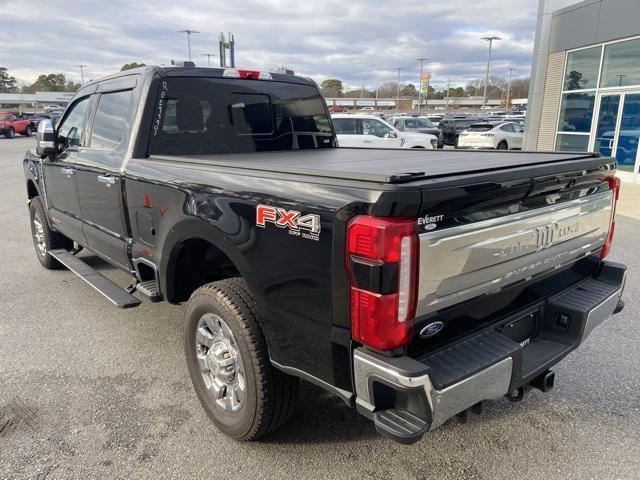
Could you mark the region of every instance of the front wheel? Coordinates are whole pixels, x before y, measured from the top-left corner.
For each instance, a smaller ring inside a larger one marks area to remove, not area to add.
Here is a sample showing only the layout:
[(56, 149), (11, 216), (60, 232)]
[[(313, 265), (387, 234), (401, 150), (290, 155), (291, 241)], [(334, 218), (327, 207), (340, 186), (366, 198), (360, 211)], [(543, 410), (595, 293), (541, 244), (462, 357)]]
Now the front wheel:
[(506, 141), (502, 141), (497, 145), (497, 149), (500, 150), (508, 150), (508, 145)]
[(12, 126), (6, 131), (5, 136), (6, 138), (11, 139), (15, 137), (15, 131)]
[(298, 379), (285, 374), (271, 366), (266, 343), (256, 314), (254, 298), (245, 281), (239, 278), (231, 278), (205, 285), (194, 291), (188, 303), (184, 337), (186, 358), (191, 379), (198, 398), (205, 411), (220, 431), (237, 440), (255, 440), (278, 428), (290, 417), (298, 391)]
[(32, 127), (29, 125), (28, 127), (27, 125), (24, 135), (27, 137), (31, 137), (32, 135)]

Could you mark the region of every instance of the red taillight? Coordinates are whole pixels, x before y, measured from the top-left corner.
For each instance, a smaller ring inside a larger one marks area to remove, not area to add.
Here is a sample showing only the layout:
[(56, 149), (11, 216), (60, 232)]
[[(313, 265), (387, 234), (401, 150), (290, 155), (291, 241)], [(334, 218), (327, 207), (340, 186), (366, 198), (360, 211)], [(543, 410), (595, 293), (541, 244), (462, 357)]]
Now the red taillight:
[(270, 80), (273, 78), (269, 72), (262, 72), (257, 70), (237, 69), (225, 69), (223, 73), (223, 77), (228, 78), (256, 79), (265, 80)]
[(411, 220), (362, 215), (354, 218), (347, 227), (347, 266), (349, 270), (351, 282), (351, 306), (352, 334), (354, 339), (366, 345), (382, 350), (387, 350), (406, 345), (411, 338), (416, 307), (417, 271), (418, 254), (415, 222)]
[(608, 233), (604, 244), (601, 251), (600, 258), (603, 259), (610, 253), (615, 229), (615, 213), (617, 200), (619, 199), (621, 182), (619, 178), (614, 176), (611, 176), (606, 178), (606, 179), (613, 194), (612, 199), (612, 208)]

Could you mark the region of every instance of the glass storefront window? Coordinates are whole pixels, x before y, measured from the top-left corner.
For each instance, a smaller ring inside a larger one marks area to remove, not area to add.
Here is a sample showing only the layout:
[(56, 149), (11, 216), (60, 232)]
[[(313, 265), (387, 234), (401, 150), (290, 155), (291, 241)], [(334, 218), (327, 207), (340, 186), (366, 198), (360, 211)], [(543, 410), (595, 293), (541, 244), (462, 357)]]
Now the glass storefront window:
[(555, 151), (587, 151), (589, 142), (589, 135), (578, 135), (558, 134), (556, 138), (556, 144)]
[(568, 54), (564, 82), (564, 90), (576, 90), (594, 88), (597, 86), (598, 74), (600, 65), (601, 53), (601, 47), (597, 47), (571, 52)]
[(640, 85), (640, 39), (606, 45), (605, 49), (602, 75), (600, 87), (614, 87), (636, 85)]
[(558, 126), (558, 131), (569, 132), (573, 132), (590, 133), (595, 101), (595, 94), (590, 92), (582, 93), (568, 93), (563, 95)]

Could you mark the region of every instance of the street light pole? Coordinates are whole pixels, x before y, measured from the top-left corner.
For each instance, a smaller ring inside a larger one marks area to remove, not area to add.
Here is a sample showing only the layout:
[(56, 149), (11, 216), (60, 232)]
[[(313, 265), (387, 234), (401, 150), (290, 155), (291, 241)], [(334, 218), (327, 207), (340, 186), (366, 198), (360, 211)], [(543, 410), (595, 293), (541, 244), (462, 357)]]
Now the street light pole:
[(203, 53), (202, 56), (206, 56), (207, 58), (207, 66), (209, 67), (211, 66), (210, 62), (210, 58), (216, 56), (215, 54), (207, 53)]
[(482, 105), (482, 111), (484, 114), (487, 98), (487, 91), (489, 76), (491, 58), (492, 46), (494, 40), (501, 40), (501, 38), (497, 36), (490, 36), (481, 38), (489, 42), (489, 50), (486, 71), (484, 89)]
[(402, 67), (398, 67), (394, 70), (397, 70), (397, 84), (396, 107), (396, 111), (399, 112), (400, 92), (400, 73), (403, 68)]
[(187, 35), (188, 47), (188, 60), (191, 61), (192, 59), (191, 55), (191, 51), (190, 38), (191, 34), (196, 34), (201, 32), (193, 30), (187, 29), (182, 29), (184, 30), (179, 30), (178, 33), (184, 33)]
[(422, 110), (421, 109), (422, 86), (423, 66), (424, 61), (428, 60), (428, 58), (419, 58), (416, 60), (420, 62), (420, 70), (419, 87), (418, 94), (419, 92), (418, 99), (418, 110)]
[(84, 79), (84, 73), (83, 68), (87, 67), (86, 66), (86, 65), (81, 64), (76, 66), (79, 67), (81, 72), (81, 83), (83, 86), (85, 82)]
[(506, 102), (505, 108), (505, 112), (509, 112), (510, 102), (511, 87), (512, 81), (512, 74), (515, 69), (514, 67), (508, 69), (509, 73), (509, 77)]

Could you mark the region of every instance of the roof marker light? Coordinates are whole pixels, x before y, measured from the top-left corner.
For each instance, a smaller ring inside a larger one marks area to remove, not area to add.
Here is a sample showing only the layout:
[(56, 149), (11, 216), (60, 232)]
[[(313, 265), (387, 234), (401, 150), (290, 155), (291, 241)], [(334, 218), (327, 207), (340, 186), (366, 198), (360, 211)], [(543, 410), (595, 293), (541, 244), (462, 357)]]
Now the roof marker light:
[(250, 79), (257, 80), (255, 79), (266, 80), (272, 80), (272, 75), (267, 72), (262, 72), (257, 70), (235, 69), (225, 69), (223, 73), (223, 78), (235, 78)]

